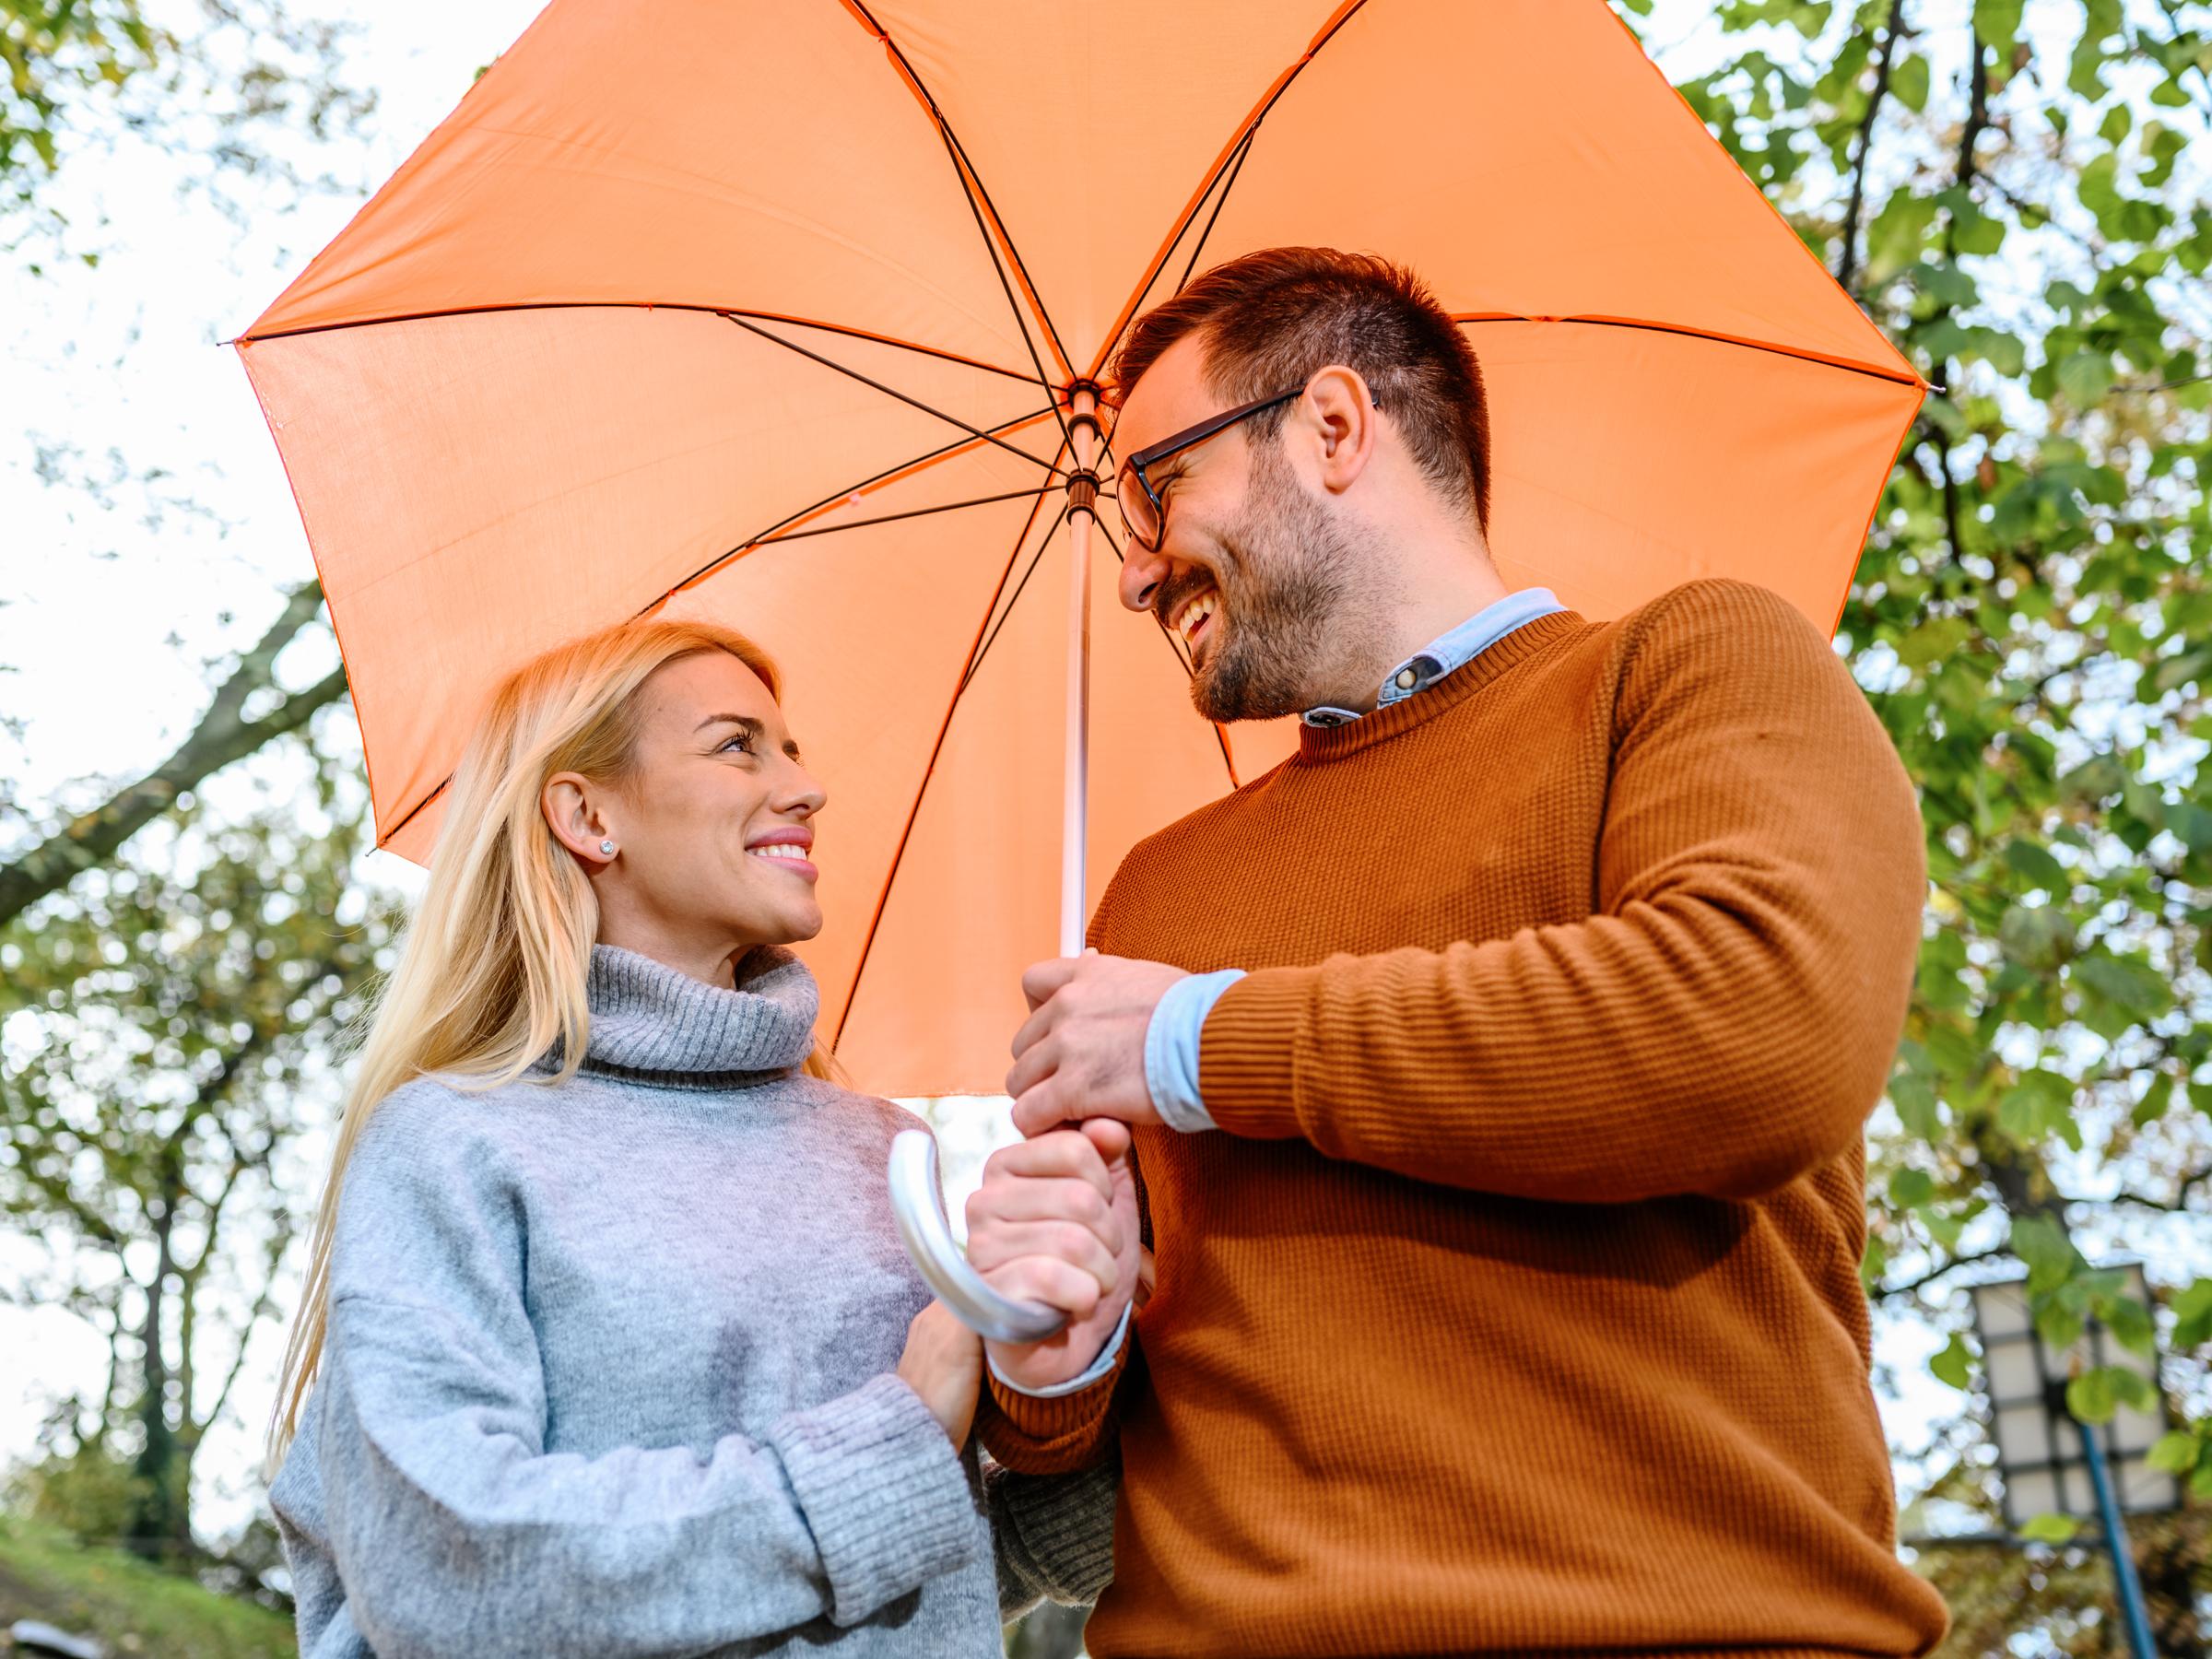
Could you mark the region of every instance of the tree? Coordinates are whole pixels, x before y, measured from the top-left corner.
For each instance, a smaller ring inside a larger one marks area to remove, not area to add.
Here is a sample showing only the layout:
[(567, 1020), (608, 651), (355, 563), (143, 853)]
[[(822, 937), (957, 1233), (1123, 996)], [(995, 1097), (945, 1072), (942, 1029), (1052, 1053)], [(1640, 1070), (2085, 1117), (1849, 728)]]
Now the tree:
[[(2212, 772), (2200, 765), (2212, 734), (2212, 531), (2203, 489), (2212, 453), (2212, 206), (2203, 168), (2183, 159), (2212, 113), (2212, 7), (2161, 0), (1720, 0), (1721, 57), (1682, 91), (1806, 241), (1936, 386), (1896, 465), (1863, 558), (1839, 640), (1921, 789), (1933, 885), (1916, 994), (1875, 1145), (1872, 1231), (1863, 1272), (1883, 1311), (1951, 1332), (1933, 1369), (1963, 1390), (1974, 1358), (1956, 1286), (1982, 1262), (2024, 1261), (2040, 1327), (2060, 1340), (2094, 1316), (2137, 1349), (2165, 1338), (2167, 1392), (2186, 1423), (2159, 1452), (2201, 1502), (2212, 1497), (2212, 1280), (2173, 1280), (2159, 1219), (2207, 1214), (2212, 1170)], [(1950, 1652), (1983, 1653), (2030, 1630), (2058, 1652), (2100, 1651), (2112, 1625), (2062, 1609), (2046, 1590), (2070, 1571), (2068, 1594), (2102, 1598), (2108, 1580), (2066, 1554), (1949, 1550), (1922, 1558), (1960, 1612)], [(2198, 1512), (2143, 1530), (2167, 1593), (2169, 1651), (2195, 1653), (2206, 1637), (2189, 1600), (2212, 1587), (2212, 1547)], [(1937, 1497), (1994, 1518), (1986, 1448), (1972, 1435), (1926, 1450)], [(2092, 1258), (2145, 1253), (2167, 1305), (2140, 1306)], [(2076, 1404), (2097, 1418), (2128, 1384), (2115, 1371), (2077, 1380)]]
[(129, 839), (214, 773), (303, 726), (317, 711), (337, 700), (347, 689), (342, 667), (303, 690), (285, 693), (276, 681), (275, 665), (279, 653), (315, 619), (322, 604), (319, 585), (312, 582), (290, 592), (277, 618), (227, 674), (194, 730), (159, 766), (0, 865), (0, 927), (80, 874), (107, 864)]
[[(198, 155), (195, 182), (219, 207), (231, 206), (223, 182), (243, 174), (278, 175), (305, 186), (286, 134), (321, 140), (360, 121), (373, 100), (347, 86), (339, 72), (344, 29), (329, 23), (299, 20), (277, 0), (202, 0), (176, 8), (150, 6), (142, 0), (0, 0), (0, 245), (35, 250), (59, 245), (71, 223), (52, 192), (74, 154), (126, 132), (155, 133)], [(96, 263), (98, 251), (80, 247), (76, 255)]]
[(178, 1563), (197, 1555), (190, 1507), (192, 1463), (206, 1432), (227, 1411), (299, 1224), (300, 1177), (278, 1164), (300, 1128), (325, 1116), (335, 1095), (329, 1075), (392, 924), (353, 888), (362, 835), (359, 790), (325, 761), (315, 810), (289, 802), (236, 822), (216, 823), (201, 808), (172, 809), (162, 828), (41, 908), (36, 924), (0, 929), (6, 1006), (0, 1007), (0, 1211), (47, 1243), (46, 1264), (7, 1290), (14, 1299), (66, 1306), (106, 1336), (111, 1362), (98, 1394), (67, 1402), (50, 1425), (47, 1465), (34, 1482), (82, 1525), (87, 1507), (140, 1553)]

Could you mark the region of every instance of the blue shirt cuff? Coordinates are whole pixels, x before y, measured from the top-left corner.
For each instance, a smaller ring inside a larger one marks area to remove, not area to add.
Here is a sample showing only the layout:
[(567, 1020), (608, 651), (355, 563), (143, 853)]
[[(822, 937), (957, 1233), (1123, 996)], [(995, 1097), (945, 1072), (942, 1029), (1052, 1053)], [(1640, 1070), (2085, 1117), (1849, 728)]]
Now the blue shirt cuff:
[(1199, 1096), (1199, 1065), (1202, 1030), (1211, 1009), (1230, 986), (1244, 976), (1244, 970), (1230, 969), (1186, 978), (1171, 986), (1159, 1002), (1147, 1026), (1145, 1046), (1145, 1067), (1147, 1088), (1156, 1110), (1168, 1126), (1185, 1133), (1215, 1129), (1217, 1124)]
[(1125, 1307), (1112, 1335), (1092, 1364), (1078, 1376), (1059, 1383), (1038, 1388), (1026, 1387), (1006, 1377), (986, 1355), (992, 1374), (999, 1383), (1015, 1393), (1036, 1398), (1056, 1398), (1079, 1392), (1104, 1379), (1112, 1371), (1117, 1355), (1126, 1336), (1134, 1303)]

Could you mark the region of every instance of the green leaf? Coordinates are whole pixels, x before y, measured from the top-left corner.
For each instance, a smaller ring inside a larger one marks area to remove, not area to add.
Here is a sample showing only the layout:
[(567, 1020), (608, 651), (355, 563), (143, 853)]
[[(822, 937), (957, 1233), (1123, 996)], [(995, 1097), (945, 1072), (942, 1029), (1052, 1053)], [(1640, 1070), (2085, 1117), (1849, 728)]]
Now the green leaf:
[(1899, 659), (1909, 667), (1924, 667), (1951, 654), (1972, 632), (1972, 623), (1961, 617), (1942, 617), (1931, 620), (1914, 629), (1897, 644)]
[(2056, 1514), (2044, 1514), (2032, 1518), (2020, 1528), (2019, 1535), (2027, 1541), (2057, 1545), (2070, 1541), (2079, 1529), (2079, 1523), (2072, 1517)]
[(2171, 1340), (2176, 1352), (2187, 1353), (2212, 1341), (2212, 1278), (2199, 1278), (2189, 1287), (2174, 1295), (2171, 1303), (2177, 1319)]
[(2212, 648), (2201, 648), (2159, 661), (2151, 677), (2152, 690), (2161, 695), (2179, 688), (2192, 681), (2203, 677), (2207, 668), (2212, 668)]
[(1972, 1351), (1960, 1335), (1954, 1332), (1944, 1348), (1930, 1359), (1929, 1371), (1940, 1381), (1961, 1392), (1969, 1391), (1975, 1362)]
[(2085, 1424), (2100, 1425), (2110, 1421), (2117, 1407), (2114, 1368), (2105, 1367), (2088, 1371), (2069, 1380), (2065, 1393), (2068, 1412), (2078, 1421)]
[(1866, 230), (1865, 276), (1870, 286), (1884, 282), (1917, 260), (1938, 207), (1935, 199), (1900, 190), (1891, 194)]
[(1892, 1205), (1900, 1209), (1912, 1209), (1929, 1202), (1935, 1193), (1935, 1183), (1932, 1176), (1921, 1170), (1906, 1168), (1894, 1171), (1888, 1180), (1888, 1192)]
[(2147, 1307), (2132, 1297), (2123, 1295), (2106, 1299), (2099, 1304), (2099, 1314), (2106, 1327), (2122, 1347), (2132, 1352), (2147, 1357), (2156, 1352), (2156, 1333), (2152, 1316)]
[(2171, 987), (2155, 967), (2137, 958), (2098, 953), (2082, 956), (2073, 963), (2071, 971), (2077, 979), (2128, 1014), (2146, 1019), (2162, 1013), (2172, 1006)]
[(2005, 849), (2006, 862), (2014, 869), (2040, 887), (2055, 895), (2063, 895), (2069, 885), (2066, 870), (2049, 851), (2032, 842), (2016, 840), (2007, 843)]
[(2027, 0), (1974, 0), (1972, 14), (1974, 31), (1981, 39), (1997, 49), (2001, 57), (2018, 38)]
[(2131, 1113), (2131, 1122), (2136, 1128), (2143, 1128), (2164, 1118), (2171, 1105), (2175, 1084), (2171, 1074), (2161, 1074), (2153, 1077), (2143, 1097), (2136, 1105)]
[(2077, 409), (2088, 409), (2100, 404), (2114, 383), (2115, 376), (2112, 359), (2108, 353), (2084, 350), (2073, 353), (2056, 365), (2058, 388)]
[(2070, 1277), (2080, 1259), (2060, 1225), (2049, 1217), (2031, 1215), (2014, 1218), (2010, 1237), (2011, 1251), (2029, 1268), (2030, 1292), (2048, 1291)]
[(2176, 1430), (2164, 1434), (2149, 1450), (2146, 1461), (2151, 1468), (2176, 1475), (2184, 1475), (2195, 1467), (2202, 1453), (2200, 1442), (2187, 1430)]
[(2000, 924), (1998, 943), (2007, 959), (2040, 972), (2048, 972), (2063, 963), (2072, 945), (2075, 928), (2068, 916), (2052, 905), (2030, 907), (2016, 906), (2006, 911)]
[(1913, 53), (1893, 64), (1889, 84), (1890, 94), (1916, 113), (1924, 112), (1926, 108), (1931, 80), (1929, 63), (1924, 57)]

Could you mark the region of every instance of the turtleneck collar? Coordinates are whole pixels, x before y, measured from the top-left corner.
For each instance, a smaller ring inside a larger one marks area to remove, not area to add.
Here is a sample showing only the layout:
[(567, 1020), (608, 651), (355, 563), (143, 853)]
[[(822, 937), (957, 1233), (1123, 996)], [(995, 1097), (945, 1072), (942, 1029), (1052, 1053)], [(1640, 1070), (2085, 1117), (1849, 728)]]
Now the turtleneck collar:
[(735, 987), (726, 989), (700, 982), (649, 958), (619, 947), (594, 946), (586, 986), (590, 1020), (582, 1069), (666, 1087), (707, 1089), (741, 1086), (787, 1072), (806, 1060), (813, 1045), (819, 994), (810, 972), (792, 953), (780, 947), (759, 947), (739, 960)]

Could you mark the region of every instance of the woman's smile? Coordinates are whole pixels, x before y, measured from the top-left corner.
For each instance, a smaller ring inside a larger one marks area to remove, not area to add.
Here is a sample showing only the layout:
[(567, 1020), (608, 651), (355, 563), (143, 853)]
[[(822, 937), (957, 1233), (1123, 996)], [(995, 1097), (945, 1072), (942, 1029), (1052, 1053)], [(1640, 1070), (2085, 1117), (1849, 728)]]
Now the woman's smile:
[(814, 840), (812, 830), (802, 826), (787, 826), (763, 833), (747, 843), (747, 853), (799, 877), (811, 884), (818, 879), (818, 868), (808, 857)]

